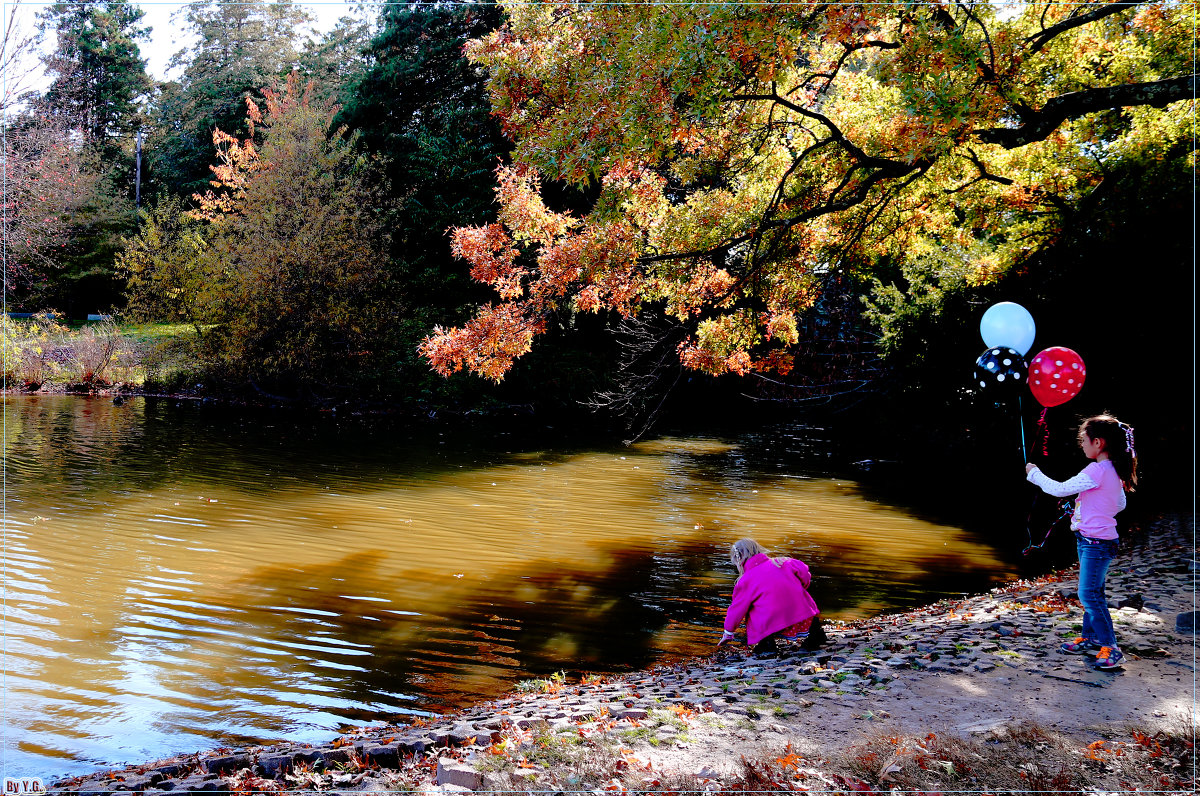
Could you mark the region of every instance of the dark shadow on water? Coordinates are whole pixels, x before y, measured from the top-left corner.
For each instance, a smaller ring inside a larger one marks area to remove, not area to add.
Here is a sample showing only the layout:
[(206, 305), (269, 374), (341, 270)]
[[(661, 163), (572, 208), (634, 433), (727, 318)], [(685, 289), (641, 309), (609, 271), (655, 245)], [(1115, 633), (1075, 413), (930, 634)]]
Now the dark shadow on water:
[[(705, 540), (698, 534), (667, 551), (609, 548), (597, 550), (597, 559), (611, 562), (602, 569), (572, 566), (569, 562), (542, 560), (497, 574), (486, 581), (458, 591), (437, 583), (455, 603), (408, 606), (412, 614), (396, 614), (394, 604), (349, 600), (346, 594), (369, 595), (379, 582), (378, 559), (361, 553), (302, 569), (286, 566), (262, 567), (238, 589), (257, 634), (294, 642), (312, 631), (296, 619), (320, 610), (325, 631), (338, 642), (370, 650), (364, 670), (338, 677), (317, 660), (297, 660), (293, 663), (330, 682), (340, 697), (363, 707), (343, 713), (348, 720), (393, 719), (397, 714), (368, 707), (407, 698), (406, 709), (442, 711), (505, 692), (518, 681), (559, 671), (609, 673), (640, 669), (665, 658), (708, 653), (717, 636), (735, 579), (724, 547)], [(858, 577), (838, 567), (836, 551), (824, 551), (820, 559), (812, 559), (814, 597), (828, 614), (868, 605), (901, 610), (930, 602), (930, 595), (951, 597), (984, 591), (990, 576), (963, 558), (930, 558), (919, 562), (923, 574), (909, 582), (887, 581), (884, 576)], [(307, 613), (291, 614), (275, 609), (280, 605)], [(688, 632), (663, 633), (669, 627)]]
[(381, 694), (404, 694), (415, 698), (414, 708), (434, 710), (509, 690), (517, 680), (564, 669), (609, 672), (646, 666), (663, 652), (655, 647), (655, 636), (674, 617), (700, 612), (660, 608), (653, 600), (670, 603), (674, 597), (691, 602), (686, 583), (664, 573), (676, 566), (651, 551), (621, 551), (606, 570), (576, 569), (559, 562), (536, 562), (520, 572), (506, 572), (468, 590), (448, 593), (462, 598), (459, 604), (408, 606), (412, 613), (396, 614), (394, 604), (347, 599), (346, 594), (370, 594), (380, 576), (377, 559), (361, 553), (304, 569), (287, 566), (264, 567), (240, 584), (238, 594), (257, 635), (291, 643), (312, 634), (308, 618), (320, 615), (324, 632), (341, 643), (369, 649), (371, 654), (365, 669), (339, 679), (317, 661), (296, 660), (294, 664), (335, 682), (339, 696), (364, 705), (379, 703)]

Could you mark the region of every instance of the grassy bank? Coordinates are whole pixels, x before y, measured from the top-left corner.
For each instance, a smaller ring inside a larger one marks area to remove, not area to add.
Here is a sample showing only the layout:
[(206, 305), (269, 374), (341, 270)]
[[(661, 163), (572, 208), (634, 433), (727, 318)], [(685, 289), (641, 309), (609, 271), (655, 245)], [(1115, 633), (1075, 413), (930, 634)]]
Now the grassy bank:
[(196, 328), (187, 324), (151, 323), (142, 324), (122, 323), (108, 319), (92, 321), (64, 321), (47, 312), (28, 318), (0, 317), (0, 342), (5, 386), (9, 390), (90, 392), (115, 389), (178, 389), (195, 369), (191, 352), (197, 336)]

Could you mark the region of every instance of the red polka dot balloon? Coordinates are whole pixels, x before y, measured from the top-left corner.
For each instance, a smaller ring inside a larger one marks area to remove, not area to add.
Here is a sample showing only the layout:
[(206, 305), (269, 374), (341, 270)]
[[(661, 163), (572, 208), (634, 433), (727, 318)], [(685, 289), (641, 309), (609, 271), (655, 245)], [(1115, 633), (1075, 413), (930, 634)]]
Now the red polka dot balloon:
[(1030, 364), (1028, 384), (1033, 394), (1041, 405), (1048, 408), (1062, 404), (1074, 398), (1080, 391), (1085, 380), (1086, 370), (1081, 357), (1071, 349), (1057, 346), (1046, 349), (1035, 355)]

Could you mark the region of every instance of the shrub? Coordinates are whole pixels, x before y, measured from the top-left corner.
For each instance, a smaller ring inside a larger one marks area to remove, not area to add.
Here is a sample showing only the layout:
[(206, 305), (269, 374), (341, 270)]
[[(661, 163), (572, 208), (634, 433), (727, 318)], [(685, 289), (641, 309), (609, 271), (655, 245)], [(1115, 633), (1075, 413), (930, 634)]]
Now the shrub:
[(60, 336), (67, 330), (57, 322), (57, 314), (52, 311), (44, 311), (35, 315), (29, 321), (15, 321), (5, 316), (4, 337), (4, 374), (6, 379), (19, 383), (24, 389), (35, 390), (55, 375), (63, 358)]
[(110, 319), (74, 331), (59, 323), (55, 311), (44, 311), (27, 320), (14, 320), (5, 315), (0, 330), (3, 353), (3, 370), (6, 386), (18, 385), (27, 390), (37, 390), (48, 382), (63, 381), (91, 388), (118, 380), (129, 381), (138, 379), (142, 370), (140, 359), (131, 342)]
[(128, 357), (128, 345), (112, 320), (105, 320), (96, 324), (83, 327), (77, 334), (69, 336), (62, 335), (62, 349), (71, 372), (72, 381), (89, 386), (107, 383), (110, 369), (122, 354)]
[(3, 376), (6, 385), (15, 380), (17, 368), (21, 355), (21, 350), (18, 345), (19, 330), (17, 325), (6, 313), (0, 316), (0, 372)]

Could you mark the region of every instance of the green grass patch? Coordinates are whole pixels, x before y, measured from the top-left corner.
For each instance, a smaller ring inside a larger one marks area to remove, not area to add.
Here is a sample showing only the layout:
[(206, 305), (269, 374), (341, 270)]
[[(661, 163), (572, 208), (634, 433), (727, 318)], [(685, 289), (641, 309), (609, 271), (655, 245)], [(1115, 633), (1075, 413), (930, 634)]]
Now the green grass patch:
[[(196, 336), (196, 327), (188, 323), (122, 323), (118, 327), (122, 334), (132, 341), (144, 344), (159, 344), (172, 342), (183, 338), (190, 339)], [(212, 325), (201, 325), (202, 332), (215, 327)]]
[(655, 738), (655, 732), (653, 728), (645, 726), (643, 726), (620, 731), (620, 737), (625, 740), (631, 743), (635, 743), (639, 741), (644, 741), (649, 742)]
[(648, 719), (654, 722), (659, 726), (664, 725), (669, 725), (680, 731), (686, 728), (686, 723), (678, 715), (671, 711), (667, 710), (660, 710), (656, 709), (649, 712)]

